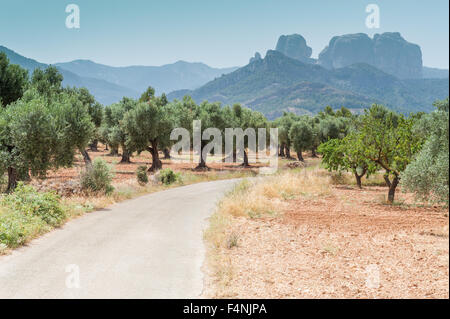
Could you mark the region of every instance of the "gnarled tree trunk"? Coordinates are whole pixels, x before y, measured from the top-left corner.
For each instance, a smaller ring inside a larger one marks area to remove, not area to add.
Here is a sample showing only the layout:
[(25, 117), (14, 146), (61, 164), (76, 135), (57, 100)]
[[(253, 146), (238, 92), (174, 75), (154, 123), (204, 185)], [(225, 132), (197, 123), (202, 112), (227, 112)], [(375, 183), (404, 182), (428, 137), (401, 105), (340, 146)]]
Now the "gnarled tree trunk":
[(122, 147), (122, 157), (120, 163), (124, 164), (125, 163), (131, 163), (130, 156), (131, 158), (131, 155), (129, 151), (124, 147)]
[(152, 164), (148, 171), (151, 172), (155, 172), (161, 169), (162, 167), (162, 163), (160, 159), (159, 160), (158, 144), (156, 141), (152, 141), (151, 144), (153, 146), (149, 147), (148, 146), (148, 151), (151, 153), (152, 157)]
[(302, 155), (302, 151), (299, 151), (297, 155), (298, 155), (298, 160), (302, 162), (304, 162), (304, 159)]

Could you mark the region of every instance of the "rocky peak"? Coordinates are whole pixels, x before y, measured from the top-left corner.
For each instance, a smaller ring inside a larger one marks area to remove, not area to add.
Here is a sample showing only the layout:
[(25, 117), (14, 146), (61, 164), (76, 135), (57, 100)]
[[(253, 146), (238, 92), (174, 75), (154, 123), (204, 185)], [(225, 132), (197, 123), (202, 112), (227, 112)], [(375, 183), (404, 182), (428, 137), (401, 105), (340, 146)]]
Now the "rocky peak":
[(352, 64), (361, 63), (366, 63), (376, 67), (385, 72), (402, 79), (422, 77), (422, 54), (419, 46), (408, 42), (402, 37), (400, 33), (390, 33), (376, 34), (372, 40), (368, 35), (362, 33), (339, 36), (332, 38), (328, 46), (319, 54), (319, 64), (326, 68), (332, 69), (345, 67)]
[(279, 39), (276, 47), (276, 51), (280, 52), (289, 57), (295, 59), (308, 63), (315, 61), (310, 58), (312, 54), (312, 48), (308, 46), (304, 37), (298, 34), (293, 34), (291, 35), (282, 35)]

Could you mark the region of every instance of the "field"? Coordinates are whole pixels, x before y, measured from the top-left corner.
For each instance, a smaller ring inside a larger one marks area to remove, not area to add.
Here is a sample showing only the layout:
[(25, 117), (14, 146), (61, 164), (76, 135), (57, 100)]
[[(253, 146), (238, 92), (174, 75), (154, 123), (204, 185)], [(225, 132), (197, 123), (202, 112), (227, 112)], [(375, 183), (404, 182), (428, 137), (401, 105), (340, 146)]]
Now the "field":
[[(282, 173), (277, 176), (263, 180), (244, 182), (223, 200), (211, 221), (210, 228), (204, 233), (208, 246), (208, 261), (205, 267), (207, 288), (204, 292), (204, 297), (221, 298), (449, 298), (449, 231), (448, 210), (442, 207), (426, 205), (415, 202), (410, 194), (399, 193), (394, 205), (386, 205), (386, 187), (382, 186), (381, 177), (375, 176), (365, 182), (362, 190), (348, 184), (352, 176), (338, 178), (319, 168), (318, 159), (307, 159), (307, 168)], [(286, 180), (298, 186), (294, 189), (287, 186)]]

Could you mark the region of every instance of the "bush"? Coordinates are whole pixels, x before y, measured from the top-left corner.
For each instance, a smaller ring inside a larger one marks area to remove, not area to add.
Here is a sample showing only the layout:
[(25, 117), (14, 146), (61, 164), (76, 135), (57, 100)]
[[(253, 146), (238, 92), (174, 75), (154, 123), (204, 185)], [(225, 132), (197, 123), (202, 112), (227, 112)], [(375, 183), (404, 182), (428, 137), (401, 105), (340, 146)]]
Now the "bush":
[(92, 167), (87, 168), (81, 175), (80, 179), (81, 187), (85, 191), (96, 193), (103, 193), (107, 194), (111, 193), (114, 189), (111, 184), (112, 182), (113, 174), (109, 166), (103, 159), (98, 158), (93, 161)]
[(173, 171), (169, 168), (165, 168), (167, 169), (162, 169), (159, 173), (159, 179), (163, 184), (168, 185), (181, 180), (181, 176)]
[(51, 226), (60, 226), (66, 217), (66, 215), (60, 204), (60, 197), (56, 194), (52, 192), (47, 192), (41, 193), (37, 191), (31, 186), (24, 185), (23, 183), (19, 183), (14, 193), (8, 195), (3, 198), (2, 203), (3, 205), (12, 210), (27, 216), (36, 216), (38, 217)]
[(0, 245), (4, 245), (8, 247), (13, 248), (20, 246), (26, 243), (26, 242), (40, 234), (44, 233), (51, 229), (51, 226), (37, 216), (34, 216), (22, 213), (18, 211), (9, 211), (4, 213), (0, 213)]
[(137, 179), (139, 184), (142, 185), (143, 185), (147, 184), (149, 180), (148, 178), (147, 171), (147, 167), (145, 166), (139, 166), (136, 172)]

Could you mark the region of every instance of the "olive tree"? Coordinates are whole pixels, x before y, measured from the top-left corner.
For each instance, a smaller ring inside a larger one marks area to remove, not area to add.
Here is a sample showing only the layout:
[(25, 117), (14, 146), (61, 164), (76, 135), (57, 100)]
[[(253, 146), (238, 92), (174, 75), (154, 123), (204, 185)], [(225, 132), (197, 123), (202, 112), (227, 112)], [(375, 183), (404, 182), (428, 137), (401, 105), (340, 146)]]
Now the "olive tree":
[(122, 149), (122, 157), (120, 163), (130, 163), (130, 159), (132, 154), (136, 149), (133, 148), (133, 144), (127, 143), (128, 137), (124, 124), (124, 118), (126, 113), (134, 109), (139, 104), (136, 100), (124, 97), (120, 102), (110, 105), (105, 108), (105, 127), (102, 129), (103, 137), (112, 148), (118, 149), (119, 145)]
[(83, 105), (76, 97), (66, 94), (50, 99), (39, 94), (36, 89), (31, 89), (25, 93), (23, 97), (0, 111), (0, 169), (8, 174), (8, 192), (15, 190), (19, 177), (29, 173), (33, 176), (44, 177), (49, 169), (55, 169), (72, 165), (75, 152), (83, 144), (87, 143), (91, 126), (89, 115)]
[(449, 201), (449, 99), (442, 101), (436, 102), (437, 111), (423, 117), (417, 124), (419, 130), (423, 130), (427, 138), (422, 149), (401, 175), (403, 190), (415, 193), (418, 199), (441, 203), (448, 205)]
[(140, 151), (147, 150), (152, 154), (152, 164), (149, 171), (156, 171), (162, 168), (162, 163), (159, 157), (160, 145), (167, 145), (170, 138), (170, 133), (175, 124), (174, 119), (166, 107), (156, 105), (155, 101), (151, 100), (147, 102), (138, 103), (136, 107), (125, 114), (123, 123), (124, 129), (127, 135), (127, 147)]
[(308, 120), (306, 119), (302, 119), (293, 123), (290, 129), (289, 134), (289, 138), (297, 154), (299, 161), (304, 161), (302, 154), (303, 151), (310, 148), (313, 142), (313, 130)]
[(28, 72), (24, 69), (17, 65), (10, 64), (8, 59), (5, 53), (0, 52), (0, 106), (6, 107), (6, 106), (22, 97), (28, 83)]

